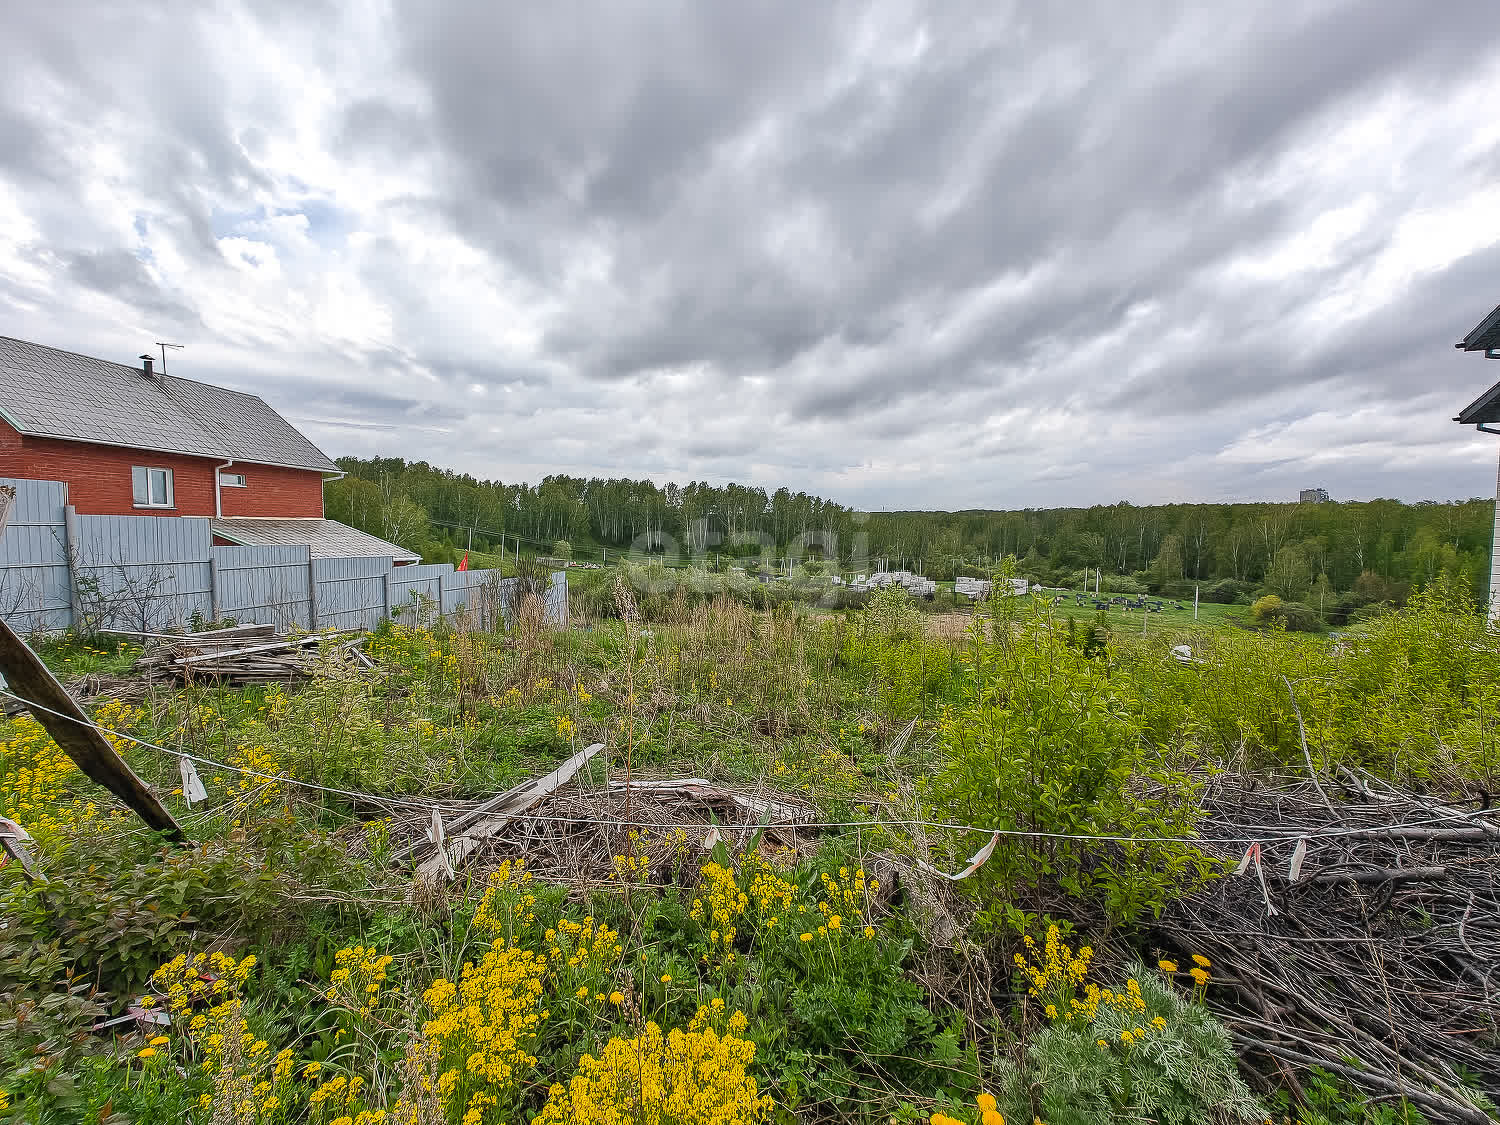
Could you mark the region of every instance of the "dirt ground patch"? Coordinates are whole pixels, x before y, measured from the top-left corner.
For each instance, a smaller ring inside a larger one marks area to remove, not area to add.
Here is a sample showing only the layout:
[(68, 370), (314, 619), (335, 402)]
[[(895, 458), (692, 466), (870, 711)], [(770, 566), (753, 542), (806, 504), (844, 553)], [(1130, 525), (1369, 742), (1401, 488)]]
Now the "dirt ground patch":
[(973, 618), (972, 613), (947, 613), (930, 615), (926, 618), (925, 627), (928, 635), (935, 638), (954, 639), (961, 637), (969, 626)]

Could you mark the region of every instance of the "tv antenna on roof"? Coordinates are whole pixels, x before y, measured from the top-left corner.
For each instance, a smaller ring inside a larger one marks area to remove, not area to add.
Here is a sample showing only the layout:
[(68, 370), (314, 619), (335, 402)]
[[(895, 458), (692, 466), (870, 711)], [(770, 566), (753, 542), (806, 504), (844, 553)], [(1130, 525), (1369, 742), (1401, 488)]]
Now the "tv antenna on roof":
[(166, 354), (166, 349), (169, 348), (180, 350), (184, 348), (184, 345), (170, 343), (166, 343), (158, 341), (156, 344), (161, 350), (162, 358), (161, 373), (164, 377), (167, 371)]

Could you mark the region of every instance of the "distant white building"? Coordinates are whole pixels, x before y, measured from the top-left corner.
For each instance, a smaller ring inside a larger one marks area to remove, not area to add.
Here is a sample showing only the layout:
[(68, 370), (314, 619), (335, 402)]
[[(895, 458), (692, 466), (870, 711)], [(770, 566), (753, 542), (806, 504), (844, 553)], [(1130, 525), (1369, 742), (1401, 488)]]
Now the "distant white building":
[(868, 576), (860, 575), (855, 578), (850, 588), (859, 591), (900, 586), (913, 596), (920, 597), (930, 597), (936, 594), (936, 583), (907, 570), (877, 572)]
[[(955, 580), (955, 592), (979, 601), (987, 600), (991, 596), (993, 584), (990, 580), (961, 577)], [(1004, 596), (1016, 596), (1041, 590), (1041, 586), (1031, 586), (1026, 578), (1013, 577), (1003, 580), (1007, 585)]]

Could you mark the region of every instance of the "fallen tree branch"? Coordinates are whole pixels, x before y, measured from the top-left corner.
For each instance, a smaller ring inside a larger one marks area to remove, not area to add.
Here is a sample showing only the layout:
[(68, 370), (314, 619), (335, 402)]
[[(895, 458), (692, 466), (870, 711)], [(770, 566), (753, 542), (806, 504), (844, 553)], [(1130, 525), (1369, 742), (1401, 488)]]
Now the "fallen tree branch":
[(1393, 882), (1403, 882), (1444, 879), (1448, 876), (1448, 868), (1441, 866), (1434, 867), (1390, 868), (1362, 871), (1326, 871), (1309, 877), (1305, 881), (1312, 884), (1325, 884), (1349, 882), (1365, 885)]
[(1347, 1078), (1359, 1085), (1370, 1086), (1391, 1094), (1445, 1113), (1452, 1120), (1472, 1123), (1476, 1125), (1494, 1125), (1494, 1119), (1484, 1111), (1421, 1088), (1372, 1072), (1251, 1038), (1230, 1029), (1230, 1035), (1235, 1041), (1252, 1050), (1263, 1052), (1302, 1066), (1320, 1068)]

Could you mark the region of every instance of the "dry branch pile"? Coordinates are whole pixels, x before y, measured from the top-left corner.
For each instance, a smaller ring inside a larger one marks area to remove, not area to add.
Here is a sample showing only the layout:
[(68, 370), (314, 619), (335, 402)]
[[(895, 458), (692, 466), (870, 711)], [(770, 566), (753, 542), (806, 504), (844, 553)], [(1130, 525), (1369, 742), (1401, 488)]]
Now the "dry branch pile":
[(569, 767), (580, 770), (595, 748), (590, 747), (557, 770), (483, 802), (447, 803), (438, 808), (441, 829), (427, 814), (395, 821), (390, 828), (398, 862), (416, 859), (419, 881), (432, 881), (446, 872), (433, 838), (440, 836), (451, 868), (467, 862), (482, 870), (502, 858), (524, 855), (531, 870), (540, 877), (577, 886), (601, 885), (618, 876), (614, 857), (631, 854), (647, 861), (637, 874), (657, 883), (670, 880), (678, 867), (690, 867), (719, 840), (737, 849), (763, 828), (763, 846), (770, 851), (797, 847), (801, 838), (795, 824), (813, 819), (813, 809), (782, 795), (730, 789), (701, 779), (639, 780), (630, 784), (569, 784)]
[(152, 642), (136, 666), (149, 675), (159, 670), (178, 682), (218, 680), (237, 686), (303, 680), (314, 674), (319, 664), (366, 668), (373, 664), (359, 649), (364, 636), (357, 631), (311, 634), (294, 638), (279, 636), (271, 624), (242, 626), (178, 635), (155, 635), (144, 638)]
[(1345, 785), (1306, 783), (1274, 788), (1247, 776), (1221, 779), (1206, 805), (1203, 849), (1238, 864), (1248, 849), (1242, 840), (1259, 834), (1281, 838), (1260, 848), (1259, 862), (1172, 906), (1157, 927), (1162, 944), (1181, 955), (1206, 954), (1215, 964), (1207, 1001), (1228, 1024), (1246, 1063), (1272, 1085), (1297, 1086), (1296, 1070), (1315, 1065), (1348, 1079), (1378, 1098), (1405, 1097), (1432, 1120), (1484, 1123), (1494, 1119), (1465, 1096), (1464, 1084), (1500, 1097), (1500, 816), (1465, 811), (1349, 773)]

